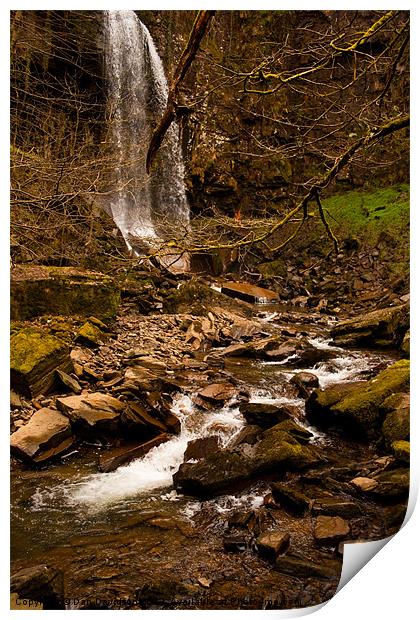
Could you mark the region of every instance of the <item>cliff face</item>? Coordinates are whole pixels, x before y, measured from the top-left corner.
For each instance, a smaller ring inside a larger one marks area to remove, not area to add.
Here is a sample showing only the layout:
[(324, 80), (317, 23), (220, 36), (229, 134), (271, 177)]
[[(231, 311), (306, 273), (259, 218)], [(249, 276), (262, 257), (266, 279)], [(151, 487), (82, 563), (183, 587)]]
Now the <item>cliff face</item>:
[[(383, 118), (407, 111), (407, 51), (396, 34), (408, 16), (402, 11), (391, 27), (383, 27), (365, 44), (364, 57), (373, 61), (361, 63), (352, 52), (339, 53), (331, 66), (319, 69), (315, 77), (288, 83), (288, 77), (323, 59), (335, 35), (343, 49), (354, 44), (354, 37), (344, 37), (343, 32), (365, 32), (382, 14), (374, 11), (219, 11), (216, 15), (181, 90), (179, 122), (186, 165), (186, 182), (193, 211), (220, 210), (231, 215), (275, 213), (285, 208), (296, 186), (326, 170), (351, 136), (358, 137)], [(104, 25), (100, 11), (12, 11), (12, 116), (12, 172), (15, 221), (39, 213), (55, 226), (54, 241), (64, 217), (76, 227), (90, 218), (99, 193), (104, 190), (110, 161), (107, 140), (106, 82), (103, 69)], [(407, 142), (399, 137), (370, 151), (370, 161), (354, 161), (337, 180), (346, 187), (397, 183), (408, 179)], [(189, 34), (196, 13), (192, 11), (136, 11), (153, 36), (170, 80)], [(379, 115), (363, 110), (364, 97), (373, 100), (377, 92)], [(20, 246), (27, 244), (18, 229), (15, 235)], [(393, 75), (385, 97), (379, 97)], [(286, 83), (279, 85), (279, 74)], [(394, 49), (403, 49), (399, 57)]]

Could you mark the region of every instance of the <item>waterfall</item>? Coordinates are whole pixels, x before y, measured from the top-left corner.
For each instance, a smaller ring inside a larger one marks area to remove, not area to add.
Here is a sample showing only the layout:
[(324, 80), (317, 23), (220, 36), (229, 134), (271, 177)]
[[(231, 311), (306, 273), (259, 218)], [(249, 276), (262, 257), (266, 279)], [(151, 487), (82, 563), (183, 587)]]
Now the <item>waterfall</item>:
[(151, 176), (147, 175), (145, 165), (146, 154), (153, 127), (164, 111), (168, 96), (168, 87), (162, 63), (148, 29), (137, 17), (133, 10), (105, 11), (105, 68), (109, 87), (108, 110), (111, 147), (114, 159), (111, 197), (106, 207), (123, 236), (128, 247), (140, 254), (159, 247), (160, 240), (178, 238), (186, 233), (189, 227), (189, 209), (184, 188), (184, 169), (177, 128), (174, 123), (169, 128), (157, 159), (157, 163)]

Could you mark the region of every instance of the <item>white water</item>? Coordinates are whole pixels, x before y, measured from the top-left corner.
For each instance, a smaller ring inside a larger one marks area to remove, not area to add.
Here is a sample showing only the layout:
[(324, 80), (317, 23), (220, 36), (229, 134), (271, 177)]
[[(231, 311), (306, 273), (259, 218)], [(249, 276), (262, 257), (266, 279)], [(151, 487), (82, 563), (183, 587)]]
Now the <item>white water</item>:
[(159, 246), (159, 239), (170, 235), (172, 239), (189, 228), (189, 209), (186, 198), (184, 183), (184, 168), (176, 124), (172, 124), (161, 147), (153, 176), (146, 175), (145, 158), (153, 127), (164, 111), (168, 95), (168, 88), (163, 66), (150, 33), (132, 10), (118, 11), (105, 11), (105, 66), (109, 87), (108, 113), (111, 133), (110, 137), (112, 154), (116, 158), (113, 182), (115, 191), (111, 191), (111, 200), (106, 206), (130, 249), (142, 254), (147, 248)]

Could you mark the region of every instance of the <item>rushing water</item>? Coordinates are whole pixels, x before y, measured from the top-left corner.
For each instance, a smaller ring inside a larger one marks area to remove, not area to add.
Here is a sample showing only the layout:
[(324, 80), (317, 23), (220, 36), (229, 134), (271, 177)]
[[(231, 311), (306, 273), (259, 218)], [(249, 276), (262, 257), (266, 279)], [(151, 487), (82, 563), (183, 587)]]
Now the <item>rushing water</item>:
[(108, 114), (110, 122), (112, 151), (116, 161), (114, 176), (115, 191), (111, 191), (111, 199), (107, 207), (130, 249), (140, 252), (144, 249), (157, 247), (160, 239), (184, 234), (189, 225), (189, 213), (184, 184), (184, 168), (176, 124), (172, 124), (165, 137), (153, 174), (149, 178), (145, 168), (145, 157), (153, 128), (165, 109), (168, 95), (168, 87), (162, 63), (148, 29), (137, 17), (133, 10), (105, 11), (105, 65), (109, 87)]

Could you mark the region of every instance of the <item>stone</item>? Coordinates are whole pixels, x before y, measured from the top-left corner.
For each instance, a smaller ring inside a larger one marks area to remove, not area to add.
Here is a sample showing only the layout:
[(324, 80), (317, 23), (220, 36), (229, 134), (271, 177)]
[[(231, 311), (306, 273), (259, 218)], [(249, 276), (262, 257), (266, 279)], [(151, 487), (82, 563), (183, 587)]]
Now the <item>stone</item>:
[(292, 413), (287, 406), (279, 406), (267, 403), (255, 403), (249, 402), (247, 403), (242, 403), (239, 408), (240, 412), (244, 417), (247, 423), (247, 424), (259, 426), (263, 428), (269, 428), (283, 421), (292, 417)]
[(379, 500), (395, 502), (393, 501), (408, 498), (410, 480), (408, 468), (398, 469), (383, 472), (375, 477), (375, 479), (379, 484), (370, 492)]
[(247, 425), (239, 430), (239, 431), (232, 439), (228, 444), (228, 449), (232, 449), (238, 446), (245, 444), (254, 445), (260, 438), (262, 429), (258, 426), (254, 425)]
[(125, 404), (110, 395), (98, 392), (81, 395), (57, 398), (57, 406), (70, 420), (74, 426), (82, 432), (89, 434), (112, 435), (118, 430), (120, 421), (121, 415), (125, 408)]
[(251, 284), (235, 282), (237, 283), (225, 283), (222, 285), (221, 292), (226, 295), (251, 303), (261, 303), (265, 304), (270, 303), (275, 303), (279, 301), (279, 294), (272, 291)]
[(277, 558), (281, 553), (285, 553), (289, 547), (290, 543), (290, 534), (282, 531), (271, 531), (260, 534), (256, 540), (256, 545), (260, 555), (275, 563)]
[(69, 419), (54, 409), (46, 408), (42, 408), (34, 413), (27, 424), (12, 434), (10, 440), (12, 451), (20, 457), (35, 463), (39, 463), (44, 462), (62, 453), (70, 447), (74, 440)]
[(350, 483), (359, 490), (363, 492), (367, 492), (373, 490), (378, 486), (378, 482), (372, 478), (366, 477), (356, 477), (351, 480)]
[(312, 510), (312, 514), (317, 515), (334, 516), (338, 516), (346, 518), (352, 518), (361, 516), (362, 512), (358, 504), (353, 501), (335, 497), (329, 498), (325, 497), (317, 500), (313, 503)]
[(99, 460), (99, 470), (106, 473), (114, 471), (119, 467), (123, 465), (127, 465), (134, 460), (142, 457), (146, 454), (153, 448), (171, 439), (171, 435), (163, 433), (146, 442), (133, 442), (113, 448), (100, 455)]
[(145, 437), (151, 434), (158, 434), (167, 432), (167, 427), (159, 418), (153, 410), (150, 411), (142, 402), (130, 402), (121, 415), (121, 423), (127, 434), (139, 437)]
[(212, 497), (234, 489), (243, 488), (251, 474), (252, 470), (252, 465), (250, 459), (236, 452), (221, 450), (212, 452), (206, 459), (201, 459), (196, 463), (185, 463), (181, 464), (178, 470), (173, 476), (173, 481), (176, 489), (187, 495), (191, 495), (203, 498)]
[(409, 465), (410, 461), (410, 442), (402, 440), (392, 442), (391, 447), (393, 453), (396, 459), (396, 460)]
[(306, 402), (306, 414), (308, 421), (312, 424), (323, 427), (334, 427), (349, 436), (367, 440), (378, 435), (383, 416), (382, 406), (387, 398), (394, 393), (403, 391), (408, 388), (410, 376), (410, 366), (408, 360), (400, 360), (387, 368), (368, 382), (354, 384), (341, 391), (335, 387), (324, 390), (315, 389)]
[(75, 342), (80, 345), (94, 348), (98, 347), (103, 344), (109, 338), (109, 334), (104, 333), (97, 325), (88, 320), (80, 327), (77, 333), (76, 337)]
[(67, 373), (61, 370), (57, 369), (55, 372), (58, 379), (61, 384), (77, 395), (81, 393), (82, 389), (78, 381), (72, 377)]
[(409, 326), (409, 317), (408, 304), (376, 310), (354, 318), (340, 322), (331, 331), (331, 335), (336, 343), (340, 345), (353, 346), (360, 345), (364, 346), (368, 345), (385, 346), (398, 346), (402, 341), (405, 333)]
[(24, 320), (43, 315), (88, 316), (93, 315), (103, 319), (114, 317), (120, 302), (120, 292), (118, 287), (111, 277), (100, 273), (69, 267), (53, 267), (34, 265), (16, 265), (11, 271), (11, 320)]
[(198, 460), (207, 457), (215, 451), (220, 450), (220, 438), (217, 436), (210, 436), (196, 439), (188, 442), (187, 448), (184, 454), (184, 462), (188, 462), (190, 460)]
[(322, 460), (316, 450), (309, 446), (304, 446), (294, 437), (289, 433), (283, 425), (290, 421), (286, 421), (264, 431), (260, 442), (256, 445), (255, 452), (255, 467), (257, 472), (262, 473), (267, 473), (271, 471), (300, 470), (319, 464)]
[(311, 499), (302, 492), (291, 486), (281, 483), (271, 483), (271, 492), (275, 502), (280, 504), (282, 507), (296, 515), (302, 515), (310, 509), (312, 503)]
[(403, 340), (401, 344), (401, 350), (406, 357), (410, 357), (410, 330), (408, 330), (404, 336)]
[(45, 610), (54, 610), (65, 609), (64, 586), (64, 580), (62, 571), (46, 565), (35, 565), (21, 570), (12, 574), (10, 586), (11, 592), (17, 593), (20, 599), (28, 599), (40, 602)]
[(211, 404), (218, 405), (222, 404), (230, 400), (235, 397), (238, 393), (238, 389), (230, 383), (216, 383), (206, 386), (205, 388), (198, 392), (198, 397), (205, 400), (210, 402)]
[(124, 375), (124, 383), (119, 387), (123, 389), (130, 389), (136, 392), (150, 391), (156, 389), (156, 382), (158, 378), (157, 374), (141, 366), (128, 367)]
[(10, 405), (12, 409), (21, 409), (23, 406), (22, 400), (18, 394), (12, 390), (10, 390)]
[(316, 562), (307, 557), (300, 555), (290, 555), (286, 554), (278, 557), (274, 568), (279, 572), (289, 575), (296, 578), (314, 578), (338, 581), (341, 573), (342, 566), (342, 562), (338, 560), (333, 560), (329, 558), (322, 561)]
[(316, 518), (314, 529), (314, 536), (316, 541), (323, 544), (334, 544), (346, 538), (350, 532), (350, 528), (347, 521), (338, 516), (320, 516)]
[(390, 447), (394, 441), (403, 440), (408, 440), (410, 433), (410, 398), (409, 394), (401, 393), (396, 393), (385, 400), (382, 405), (382, 409), (387, 413), (383, 423), (381, 432), (386, 446)]
[(298, 395), (302, 398), (307, 398), (310, 393), (310, 389), (319, 387), (319, 381), (318, 377), (314, 373), (306, 372), (302, 371), (295, 374), (290, 380), (290, 384), (295, 386), (298, 391)]
[(29, 327), (20, 330), (11, 336), (10, 345), (11, 387), (17, 392), (32, 399), (40, 394), (47, 394), (52, 390), (55, 384), (55, 369), (70, 371), (72, 367), (67, 344), (44, 330), (33, 327)]

